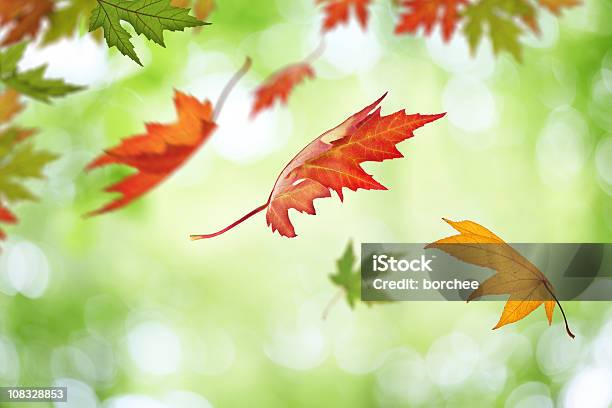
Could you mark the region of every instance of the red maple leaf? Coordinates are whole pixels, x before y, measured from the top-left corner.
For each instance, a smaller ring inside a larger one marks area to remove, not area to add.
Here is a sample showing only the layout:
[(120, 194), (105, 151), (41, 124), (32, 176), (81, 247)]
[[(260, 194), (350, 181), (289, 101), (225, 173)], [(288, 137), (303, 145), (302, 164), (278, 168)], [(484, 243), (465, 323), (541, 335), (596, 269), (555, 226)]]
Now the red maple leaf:
[(202, 102), (191, 96), (175, 91), (174, 102), (178, 117), (177, 123), (167, 124), (150, 123), (146, 124), (146, 133), (124, 139), (119, 146), (109, 149), (87, 166), (88, 170), (112, 164), (122, 164), (136, 168), (138, 172), (127, 177), (118, 183), (106, 188), (105, 191), (120, 193), (122, 196), (88, 215), (97, 215), (118, 209), (127, 205), (150, 190), (179, 168), (211, 135), (216, 126), (212, 118), (213, 113), (212, 104), (208, 101)]
[(0, 3), (0, 26), (4, 26), (8, 30), (0, 44), (4, 46), (19, 42), (27, 37), (35, 37), (39, 30), (43, 19), (53, 11), (55, 3), (51, 0), (2, 0)]
[(442, 34), (445, 41), (449, 41), (456, 29), (458, 21), (460, 17), (458, 10), (460, 6), (467, 4), (467, 0), (404, 0), (401, 4), (405, 9), (400, 16), (400, 20), (395, 29), (395, 34), (410, 33), (414, 34), (421, 26), (427, 36), (430, 34), (436, 24), (440, 25), (442, 29)]
[(315, 74), (314, 70), (310, 64), (306, 62), (291, 65), (275, 73), (269, 78), (259, 87), (255, 90), (255, 100), (252, 108), (251, 117), (255, 117), (261, 111), (271, 107), (276, 100), (280, 99), (283, 104), (286, 104), (290, 94), (296, 86), (308, 78), (314, 78)]
[[(0, 206), (0, 222), (7, 224), (14, 224), (17, 222), (17, 218), (6, 208), (1, 205)], [(0, 240), (4, 240), (6, 236), (4, 232), (0, 228)]]
[(340, 24), (347, 24), (349, 20), (350, 9), (353, 8), (359, 22), (363, 29), (367, 29), (368, 15), (368, 10), (367, 8), (371, 0), (317, 0), (316, 4), (325, 4), (324, 10), (325, 16), (322, 29), (324, 33), (331, 30)]
[(381, 116), (379, 104), (386, 95), (347, 119), (341, 124), (319, 136), (294, 157), (280, 174), (266, 203), (252, 211), (227, 227), (213, 234), (193, 235), (194, 240), (214, 237), (231, 229), (262, 210), (267, 209), (266, 216), (267, 223), (272, 229), (287, 237), (296, 237), (294, 228), (289, 218), (288, 210), (292, 209), (314, 215), (315, 211), (313, 201), (318, 198), (332, 197), (330, 190), (334, 190), (342, 201), (344, 187), (354, 191), (358, 189), (375, 190), (387, 189), (361, 168), (360, 163), (372, 161), (379, 162), (384, 160), (404, 157), (396, 148), (397, 144), (413, 136), (413, 130), (440, 118), (445, 114), (424, 115), (416, 114), (407, 114), (402, 110), (386, 116)]

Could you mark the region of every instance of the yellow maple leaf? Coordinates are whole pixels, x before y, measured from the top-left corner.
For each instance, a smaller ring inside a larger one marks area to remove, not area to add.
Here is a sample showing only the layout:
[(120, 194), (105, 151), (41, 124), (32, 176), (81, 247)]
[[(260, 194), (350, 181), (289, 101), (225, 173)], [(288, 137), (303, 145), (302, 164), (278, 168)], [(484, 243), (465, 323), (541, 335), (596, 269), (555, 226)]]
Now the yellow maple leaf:
[(543, 304), (550, 325), (552, 321), (554, 308), (558, 304), (564, 318), (567, 333), (573, 338), (574, 334), (570, 331), (564, 311), (555, 295), (553, 286), (541, 271), (512, 247), (488, 229), (472, 221), (464, 221), (456, 222), (445, 219), (443, 220), (460, 233), (439, 240), (426, 246), (426, 248), (437, 248), (464, 262), (491, 269), (497, 272), (485, 281), (468, 296), (467, 302), (489, 295), (499, 295), (506, 294), (510, 295), (495, 329), (522, 319)]

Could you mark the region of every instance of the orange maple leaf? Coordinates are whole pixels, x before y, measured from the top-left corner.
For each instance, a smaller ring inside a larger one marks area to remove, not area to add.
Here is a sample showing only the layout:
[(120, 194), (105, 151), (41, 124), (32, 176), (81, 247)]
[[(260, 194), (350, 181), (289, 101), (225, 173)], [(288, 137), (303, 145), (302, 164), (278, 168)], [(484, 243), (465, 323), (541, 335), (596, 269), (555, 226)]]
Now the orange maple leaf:
[(97, 215), (118, 209), (127, 205), (149, 191), (175, 171), (210, 137), (216, 126), (213, 120), (213, 113), (212, 104), (208, 101), (201, 102), (194, 97), (175, 91), (174, 103), (177, 111), (178, 119), (176, 123), (167, 125), (155, 123), (146, 123), (146, 133), (124, 139), (119, 146), (107, 150), (87, 166), (88, 170), (112, 164), (121, 164), (136, 168), (138, 172), (127, 177), (118, 183), (106, 188), (105, 191), (120, 193), (122, 196), (88, 215)]
[(19, 97), (19, 93), (9, 88), (0, 94), (0, 124), (9, 122), (19, 113), (24, 109), (24, 105), (20, 102)]
[(400, 20), (395, 29), (395, 34), (406, 33), (410, 33), (414, 34), (421, 26), (427, 36), (429, 35), (436, 24), (440, 25), (442, 30), (442, 34), (445, 41), (449, 41), (456, 29), (460, 16), (458, 10), (460, 6), (467, 4), (467, 0), (404, 0), (401, 4), (405, 9), (400, 16)]
[(368, 19), (368, 6), (371, 0), (317, 0), (316, 4), (325, 4), (324, 10), (325, 16), (322, 28), (323, 32), (330, 31), (340, 24), (347, 24), (349, 20), (350, 9), (353, 9), (362, 28), (366, 30)]
[(19, 42), (28, 37), (34, 38), (38, 32), (45, 17), (52, 13), (55, 3), (51, 0), (3, 0), (0, 3), (0, 26), (4, 26), (7, 30), (3, 39), (0, 45), (5, 46)]
[(314, 70), (310, 64), (306, 62), (291, 65), (277, 72), (270, 77), (259, 87), (255, 90), (255, 100), (252, 108), (251, 117), (255, 117), (260, 112), (268, 108), (272, 107), (275, 101), (280, 99), (283, 104), (286, 104), (289, 96), (295, 87), (308, 78), (314, 78), (315, 74)]
[(397, 144), (413, 136), (413, 130), (442, 117), (444, 114), (425, 115), (415, 114), (407, 114), (402, 110), (386, 116), (381, 116), (379, 105), (386, 94), (372, 104), (347, 119), (341, 124), (319, 136), (294, 157), (279, 175), (267, 202), (227, 227), (213, 234), (190, 236), (194, 240), (214, 237), (231, 229), (266, 208), (266, 222), (272, 229), (287, 237), (296, 237), (294, 228), (289, 218), (288, 210), (292, 209), (314, 215), (315, 211), (313, 201), (318, 198), (332, 197), (330, 190), (334, 190), (342, 201), (343, 198), (342, 188), (347, 188), (354, 191), (358, 189), (375, 190), (386, 190), (386, 188), (375, 180), (361, 168), (360, 163), (371, 161), (380, 162), (384, 160), (404, 157), (396, 148)]
[(556, 15), (560, 15), (563, 8), (569, 8), (577, 6), (583, 3), (581, 0), (539, 0), (539, 2), (542, 6), (546, 8)]
[(570, 331), (564, 311), (554, 293), (554, 289), (551, 283), (539, 269), (512, 247), (488, 229), (472, 221), (464, 221), (456, 222), (444, 219), (449, 225), (459, 232), (459, 234), (447, 237), (430, 244), (425, 248), (437, 248), (464, 262), (494, 270), (495, 274), (486, 280), (468, 296), (467, 302), (489, 295), (497, 295), (506, 294), (510, 295), (499, 320), (493, 329), (521, 320), (543, 304), (549, 324), (551, 324), (555, 305), (558, 304), (564, 318), (567, 334), (573, 338), (574, 334)]
[[(6, 208), (1, 205), (0, 206), (0, 222), (7, 224), (14, 224), (17, 222), (17, 218)], [(5, 232), (0, 229), (0, 240), (2, 240), (6, 238)]]
[(124, 139), (119, 146), (107, 150), (87, 166), (86, 171), (113, 164), (126, 165), (135, 168), (137, 172), (106, 188), (104, 191), (120, 193), (120, 197), (99, 209), (86, 214), (91, 216), (101, 214), (122, 208), (151, 190), (185, 163), (211, 136), (216, 127), (215, 120), (229, 94), (238, 81), (250, 69), (251, 61), (248, 57), (241, 69), (232, 77), (223, 90), (214, 110), (211, 102), (207, 100), (201, 102), (196, 98), (175, 90), (174, 102), (178, 118), (174, 124), (146, 123), (146, 133)]

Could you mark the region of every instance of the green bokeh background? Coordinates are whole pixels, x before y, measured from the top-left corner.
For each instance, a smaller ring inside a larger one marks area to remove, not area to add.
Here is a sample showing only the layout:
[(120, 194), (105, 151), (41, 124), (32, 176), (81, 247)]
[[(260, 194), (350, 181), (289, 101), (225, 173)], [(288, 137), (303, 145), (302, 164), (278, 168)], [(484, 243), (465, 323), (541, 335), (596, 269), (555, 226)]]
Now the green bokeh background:
[[(503, 305), (499, 303), (408, 302), (350, 308), (339, 301), (324, 321), (320, 315), (337, 291), (328, 278), (348, 242), (429, 242), (451, 233), (440, 217), (475, 220), (513, 242), (611, 242), (612, 222), (612, 1), (597, 0), (563, 13), (561, 18), (541, 12), (542, 36), (527, 38), (522, 65), (505, 54), (493, 57), (487, 43), (471, 58), (461, 37), (444, 47), (438, 38), (394, 37), (392, 2), (376, 1), (367, 33), (352, 25), (329, 34), (327, 51), (315, 64), (319, 77), (296, 88), (287, 107), (277, 107), (252, 121), (247, 118), (254, 87), (270, 73), (309, 54), (318, 44), (321, 15), (311, 2), (220, 0), (209, 26), (197, 33), (167, 33), (167, 49), (136, 40), (145, 68), (83, 37), (44, 52), (31, 50), (29, 59), (47, 58), (51, 73), (81, 80), (90, 89), (48, 105), (32, 102), (18, 122), (41, 129), (35, 143), (62, 156), (47, 168), (48, 181), (30, 184), (42, 201), (17, 207), (20, 224), (11, 228), (0, 261), (0, 383), (10, 385), (69, 384), (69, 402), (55, 407), (266, 407), (475, 406), (606, 406), (612, 402), (612, 309), (607, 302), (564, 303), (577, 339), (568, 339), (559, 314), (550, 328), (541, 309), (515, 325), (491, 332)], [(292, 215), (298, 237), (290, 240), (269, 232), (262, 214), (213, 241), (190, 242), (188, 234), (214, 232), (265, 201), (279, 171), (301, 147), (387, 91), (382, 113), (403, 109), (423, 113), (450, 112), (446, 118), (416, 131), (416, 137), (399, 146), (407, 158), (364, 166), (390, 191), (347, 193), (343, 205), (336, 198), (316, 201), (318, 216)], [(248, 54), (255, 65), (229, 99), (219, 119), (219, 132), (181, 169), (152, 193), (122, 211), (86, 220), (81, 215), (112, 199), (102, 189), (129, 171), (111, 167), (86, 174), (81, 169), (105, 148), (142, 131), (144, 121), (173, 121), (172, 88), (213, 100)]]

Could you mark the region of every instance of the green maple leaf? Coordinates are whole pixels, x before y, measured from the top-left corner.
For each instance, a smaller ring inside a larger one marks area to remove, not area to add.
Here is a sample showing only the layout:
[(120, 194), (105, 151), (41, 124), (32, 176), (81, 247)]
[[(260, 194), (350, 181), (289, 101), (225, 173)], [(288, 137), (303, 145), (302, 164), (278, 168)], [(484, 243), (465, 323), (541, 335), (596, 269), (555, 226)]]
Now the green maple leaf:
[(60, 79), (47, 79), (43, 77), (48, 66), (42, 64), (42, 66), (26, 71), (18, 73), (4, 79), (5, 84), (24, 95), (26, 95), (44, 102), (49, 102), (51, 98), (64, 96), (70, 93), (83, 89), (83, 87), (68, 84)]
[(518, 39), (524, 30), (520, 22), (530, 25), (535, 24), (535, 8), (525, 0), (482, 0), (471, 4), (463, 12), (465, 20), (464, 31), (472, 52), (475, 52), (484, 36), (488, 35), (492, 43), (494, 53), (498, 54), (503, 51), (508, 51), (519, 61), (521, 61), (521, 45)]
[(22, 183), (27, 179), (39, 179), (43, 178), (42, 169), (49, 163), (56, 159), (57, 156), (45, 151), (36, 151), (31, 144), (17, 144), (14, 141), (12, 151), (4, 154), (0, 160), (0, 197), (12, 202), (24, 200), (35, 200), (36, 196), (31, 193), (27, 188), (23, 187)]
[(361, 279), (360, 268), (355, 265), (356, 258), (353, 250), (353, 246), (352, 242), (349, 242), (341, 258), (337, 260), (337, 272), (330, 275), (330, 280), (335, 284), (342, 288), (345, 294), (347, 302), (351, 308), (354, 308), (356, 301), (360, 299), (361, 295)]
[(45, 151), (35, 151), (32, 144), (26, 144), (15, 149), (10, 159), (0, 167), (3, 173), (9, 174), (14, 178), (43, 178), (42, 168), (51, 161), (55, 160), (56, 156)]
[(189, 14), (190, 9), (174, 7), (170, 4), (170, 0), (97, 0), (98, 5), (91, 14), (89, 31), (93, 31), (99, 28), (103, 29), (108, 47), (116, 46), (121, 53), (129, 57), (140, 65), (142, 65), (131, 41), (131, 35), (121, 25), (121, 21), (128, 22), (134, 29), (138, 35), (143, 34), (149, 39), (165, 48), (163, 34), (164, 30), (171, 31), (182, 31), (186, 28), (201, 26), (208, 24), (197, 19)]
[(46, 69), (46, 65), (22, 72), (18, 70), (17, 66), (25, 51), (27, 43), (20, 43), (7, 49), (0, 53), (0, 82), (2, 82), (7, 86), (14, 89), (22, 94), (44, 102), (49, 102), (51, 98), (64, 96), (70, 93), (83, 89), (83, 87), (68, 84), (59, 79), (46, 79), (44, 76)]

